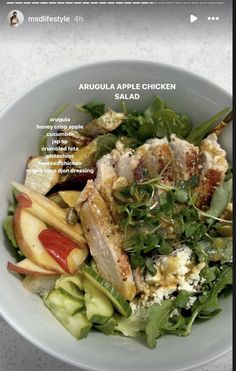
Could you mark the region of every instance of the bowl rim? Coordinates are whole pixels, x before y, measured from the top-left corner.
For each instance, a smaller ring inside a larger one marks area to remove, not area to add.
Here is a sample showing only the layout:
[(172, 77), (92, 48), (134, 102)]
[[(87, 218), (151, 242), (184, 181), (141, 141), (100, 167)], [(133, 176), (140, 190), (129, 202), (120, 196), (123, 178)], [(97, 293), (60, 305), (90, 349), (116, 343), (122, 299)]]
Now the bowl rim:
[[(168, 69), (197, 80), (217, 90), (229, 99), (232, 99), (232, 94), (228, 91), (217, 84), (198, 74), (187, 70), (186, 69), (169, 64), (146, 60), (147, 59), (109, 59), (107, 60), (100, 60), (87, 63), (78, 63), (66, 68), (62, 68), (57, 71), (39, 79), (38, 81), (31, 84), (19, 92), (10, 102), (6, 104), (0, 112), (0, 121), (12, 108), (12, 107), (32, 91), (64, 75), (75, 72), (76, 70), (83, 71), (83, 69), (99, 67), (103, 67), (107, 65), (129, 65), (136, 64), (149, 66)], [(80, 361), (74, 361), (62, 355), (56, 351), (48, 348), (35, 338), (31, 336), (29, 332), (20, 326), (7, 312), (3, 310), (0, 301), (0, 314), (5, 321), (15, 330), (28, 341), (35, 346), (46, 353), (68, 364), (82, 368), (85, 370), (96, 371), (104, 371), (102, 368), (91, 366)], [(214, 361), (229, 353), (232, 349), (232, 343), (231, 346), (224, 349), (216, 355), (212, 355), (211, 357), (200, 362), (195, 363), (189, 367), (185, 367), (178, 370), (179, 371), (186, 371), (193, 370), (198, 367), (201, 367)]]

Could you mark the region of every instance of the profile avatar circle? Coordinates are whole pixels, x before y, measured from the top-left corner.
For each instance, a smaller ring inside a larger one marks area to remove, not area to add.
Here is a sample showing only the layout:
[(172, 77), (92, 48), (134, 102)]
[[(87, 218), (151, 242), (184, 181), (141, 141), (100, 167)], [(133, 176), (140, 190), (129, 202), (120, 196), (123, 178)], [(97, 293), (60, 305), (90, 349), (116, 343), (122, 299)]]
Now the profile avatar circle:
[(11, 10), (13, 11), (9, 12), (7, 18), (8, 18), (8, 22), (10, 26), (16, 28), (20, 26), (24, 21), (24, 16), (22, 12), (18, 10)]

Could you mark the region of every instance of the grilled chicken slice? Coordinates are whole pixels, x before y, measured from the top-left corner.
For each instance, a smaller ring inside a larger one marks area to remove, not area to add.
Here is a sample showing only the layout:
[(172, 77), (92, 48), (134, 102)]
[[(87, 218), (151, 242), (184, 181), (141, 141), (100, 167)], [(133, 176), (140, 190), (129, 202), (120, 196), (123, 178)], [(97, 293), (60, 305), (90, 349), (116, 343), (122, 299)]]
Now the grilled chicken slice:
[(112, 190), (114, 182), (117, 180), (117, 175), (114, 169), (115, 163), (113, 156), (110, 154), (104, 155), (101, 159), (97, 161), (97, 175), (94, 184), (99, 193), (106, 203), (110, 213), (113, 219), (113, 221), (117, 221), (118, 219), (117, 205), (112, 195)]
[(60, 177), (60, 173), (58, 172), (59, 166), (51, 166), (47, 163), (54, 160), (46, 159), (46, 156), (37, 156), (35, 157), (31, 157), (28, 162), (26, 172), (26, 176), (24, 184), (28, 187), (38, 192), (43, 195), (46, 195), (58, 182)]
[(131, 269), (126, 253), (122, 250), (122, 239), (118, 231), (117, 227), (113, 222), (105, 202), (96, 189), (94, 185), (93, 181), (89, 181), (83, 191), (76, 207), (76, 209), (79, 214), (84, 234), (88, 243), (91, 254), (94, 259), (100, 274), (106, 278), (126, 299), (131, 300), (134, 298), (136, 291)]
[(111, 132), (117, 128), (121, 123), (125, 117), (125, 113), (118, 113), (112, 110), (108, 111), (98, 118), (93, 120), (85, 126), (86, 127), (82, 130), (82, 134), (86, 136), (97, 137), (95, 136), (105, 134)]
[(200, 170), (200, 159), (199, 148), (188, 142), (179, 138), (175, 134), (171, 134), (171, 147), (173, 154), (174, 161), (174, 165), (176, 170), (176, 174), (177, 180), (186, 180), (190, 179), (194, 175), (199, 176)]
[(137, 152), (142, 154), (142, 158), (144, 163), (147, 170), (147, 174), (149, 178), (154, 178), (161, 174), (162, 178), (162, 182), (169, 185), (173, 185), (175, 176), (174, 172), (173, 163), (173, 157), (171, 149), (168, 143), (167, 138), (157, 139), (159, 138), (155, 138), (149, 140), (142, 146), (138, 148)]
[(115, 168), (119, 178), (125, 178), (130, 185), (134, 181), (138, 182), (142, 181), (146, 177), (148, 171), (148, 175), (152, 171), (154, 178), (156, 175), (156, 167), (155, 160), (152, 155), (150, 151), (150, 144), (145, 144), (141, 146), (135, 151), (131, 150), (132, 149), (127, 149), (118, 155), (116, 153), (116, 164)]
[(127, 180), (130, 185), (135, 179), (135, 173), (136, 169), (140, 163), (141, 157), (142, 156), (130, 149), (128, 149), (116, 159), (115, 169), (118, 176), (119, 177), (125, 177)]
[(166, 138), (160, 139), (156, 138), (147, 141), (146, 143), (141, 146), (135, 151), (128, 149), (123, 153), (118, 156), (116, 154), (116, 163), (115, 167), (118, 177), (126, 178), (129, 184), (135, 181), (139, 182), (147, 178), (154, 178), (161, 174), (163, 183), (171, 185), (174, 181), (174, 171), (172, 163), (173, 156), (170, 147)]
[(224, 178), (226, 172), (228, 168), (228, 164), (226, 158), (226, 152), (222, 149), (217, 141), (217, 136), (214, 132), (202, 141), (200, 148), (201, 161), (202, 169), (201, 169), (199, 185), (195, 191), (199, 194), (197, 201), (197, 206), (201, 209), (205, 209), (209, 205), (210, 201), (215, 189), (218, 185)]

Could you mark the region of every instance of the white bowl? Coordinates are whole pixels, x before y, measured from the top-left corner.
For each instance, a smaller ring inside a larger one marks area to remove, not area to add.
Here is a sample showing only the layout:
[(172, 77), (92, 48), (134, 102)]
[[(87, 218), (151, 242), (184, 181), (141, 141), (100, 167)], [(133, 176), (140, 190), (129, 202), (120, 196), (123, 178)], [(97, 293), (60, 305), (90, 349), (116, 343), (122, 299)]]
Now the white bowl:
[[(223, 311), (213, 319), (194, 325), (190, 336), (183, 338), (169, 335), (159, 339), (156, 350), (151, 350), (133, 339), (116, 336), (108, 337), (100, 333), (94, 332), (90, 333), (87, 339), (76, 341), (51, 314), (43, 304), (40, 298), (27, 292), (21, 285), (20, 279), (7, 271), (6, 266), (8, 260), (14, 261), (12, 253), (9, 249), (4, 236), (1, 232), (0, 312), (10, 325), (26, 338), (41, 349), (62, 360), (85, 369), (95, 370), (128, 371), (158, 370), (165, 371), (189, 370), (213, 360), (229, 351), (231, 347), (232, 316), (231, 311), (231, 298), (227, 297), (222, 302)], [(39, 83), (19, 96), (0, 116), (1, 135), (0, 139), (1, 157), (1, 183), (0, 187), (1, 223), (5, 216), (10, 195), (11, 185), (11, 180), (22, 181), (26, 162), (28, 156), (37, 153), (39, 133), (35, 128), (36, 124), (45, 123), (52, 112), (62, 103), (84, 103), (92, 99), (101, 101), (112, 107), (116, 107), (113, 97), (113, 92), (107, 91), (79, 91), (77, 87), (79, 83), (100, 82), (114, 83), (121, 82), (174, 82), (177, 87), (176, 91), (161, 91), (160, 95), (174, 108), (179, 112), (189, 114), (194, 124), (208, 118), (223, 108), (231, 105), (231, 97), (223, 90), (210, 82), (188, 72), (170, 66), (144, 61), (111, 61), (81, 66), (62, 72)], [(142, 95), (140, 100), (129, 106), (140, 110), (149, 104), (154, 93), (146, 90)], [(231, 136), (231, 128), (227, 128), (222, 135), (221, 141), (230, 158), (232, 153)]]

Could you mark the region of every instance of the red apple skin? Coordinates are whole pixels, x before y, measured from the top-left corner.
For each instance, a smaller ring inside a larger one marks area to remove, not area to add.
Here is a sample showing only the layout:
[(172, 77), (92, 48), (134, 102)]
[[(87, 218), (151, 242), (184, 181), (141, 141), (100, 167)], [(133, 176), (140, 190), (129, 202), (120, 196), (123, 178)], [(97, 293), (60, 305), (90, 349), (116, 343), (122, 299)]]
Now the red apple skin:
[[(51, 257), (53, 257), (62, 268), (68, 273), (73, 274), (78, 268), (80, 264), (73, 263), (73, 258), (72, 254), (76, 254), (82, 257), (84, 254), (84, 260), (87, 255), (87, 250), (83, 247), (81, 248), (78, 243), (75, 242), (71, 239), (62, 233), (50, 228), (44, 230), (40, 233), (38, 237), (40, 241)], [(76, 260), (78, 261), (78, 256)], [(81, 264), (82, 262), (77, 262)], [(71, 256), (71, 259), (68, 258)]]
[[(45, 249), (39, 254), (35, 250), (33, 241), (39, 238), (37, 233), (37, 236), (32, 236), (32, 244), (27, 243), (25, 239), (21, 221), (22, 219), (22, 211), (25, 209), (20, 205), (18, 205), (14, 214), (13, 221), (13, 226), (16, 239), (19, 246), (23, 254), (30, 260), (35, 264), (47, 270), (55, 272), (58, 274), (62, 274), (66, 272), (60, 267), (60, 266), (48, 253)], [(37, 218), (33, 216), (34, 217), (37, 223)], [(29, 205), (29, 203), (26, 204)], [(46, 224), (45, 227), (46, 229)]]
[[(56, 272), (50, 271), (45, 270), (44, 272), (42, 268), (38, 267), (39, 268), (37, 271), (37, 266), (28, 259), (25, 259), (19, 263), (15, 264), (9, 262), (8, 261), (7, 268), (9, 271), (16, 272), (22, 274), (33, 276), (54, 276), (58, 275)], [(25, 267), (19, 265), (24, 262)]]
[(32, 201), (26, 194), (22, 193), (21, 193), (17, 195), (16, 198), (18, 202), (18, 203), (21, 207), (22, 208), (28, 208), (32, 206)]

